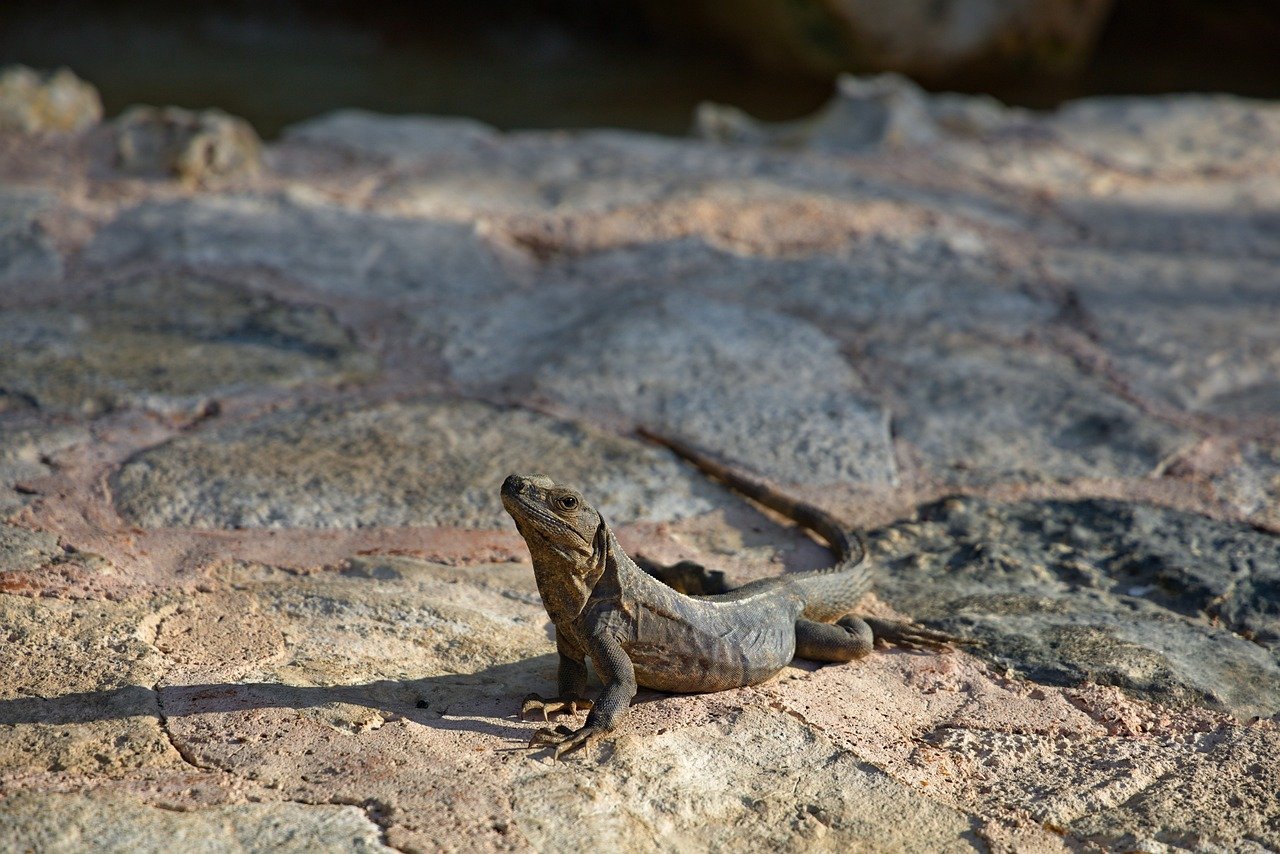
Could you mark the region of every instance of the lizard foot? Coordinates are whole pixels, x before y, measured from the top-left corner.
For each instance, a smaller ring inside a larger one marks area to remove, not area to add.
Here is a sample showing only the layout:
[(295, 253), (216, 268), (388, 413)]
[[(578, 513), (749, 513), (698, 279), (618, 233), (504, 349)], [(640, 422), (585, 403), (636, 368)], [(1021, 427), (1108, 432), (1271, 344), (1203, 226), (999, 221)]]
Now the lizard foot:
[(540, 712), (544, 721), (549, 721), (552, 715), (563, 714), (573, 714), (591, 709), (594, 704), (591, 700), (579, 697), (562, 697), (544, 698), (536, 694), (530, 694), (522, 701), (521, 712), (522, 716)]
[(547, 728), (540, 729), (532, 736), (529, 748), (545, 747), (554, 747), (553, 759), (557, 760), (563, 755), (586, 746), (606, 732), (603, 728), (596, 726), (585, 726), (577, 730), (573, 730), (566, 726), (562, 725), (553, 729)]
[(875, 638), (908, 650), (923, 650), (952, 651), (956, 645), (970, 643), (971, 641), (910, 623), (868, 618), (863, 618), (871, 628)]

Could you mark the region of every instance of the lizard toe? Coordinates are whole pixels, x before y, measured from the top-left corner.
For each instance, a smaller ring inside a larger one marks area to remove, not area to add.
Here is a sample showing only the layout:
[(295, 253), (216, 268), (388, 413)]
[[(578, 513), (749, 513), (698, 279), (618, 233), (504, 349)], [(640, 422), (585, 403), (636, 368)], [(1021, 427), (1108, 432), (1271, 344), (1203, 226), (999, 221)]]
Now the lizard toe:
[(580, 749), (590, 744), (601, 736), (605, 730), (595, 726), (586, 726), (567, 735), (554, 749), (554, 759), (558, 760), (561, 756)]
[(542, 728), (536, 731), (531, 738), (529, 744), (529, 748), (535, 748), (549, 746), (558, 746), (576, 732), (563, 724), (554, 728)]
[(529, 744), (529, 748), (553, 747), (553, 759), (558, 760), (564, 755), (585, 747), (600, 737), (606, 730), (598, 726), (585, 726), (575, 730), (563, 725), (553, 728), (543, 728), (534, 733)]
[(911, 623), (874, 619), (867, 620), (876, 639), (909, 650), (923, 650), (950, 651), (954, 649), (955, 645), (967, 643), (965, 639)]
[(592, 701), (579, 697), (562, 697), (544, 698), (536, 694), (530, 694), (523, 699), (520, 712), (524, 716), (540, 712), (544, 721), (549, 721), (551, 716), (561, 714), (575, 714), (592, 708)]

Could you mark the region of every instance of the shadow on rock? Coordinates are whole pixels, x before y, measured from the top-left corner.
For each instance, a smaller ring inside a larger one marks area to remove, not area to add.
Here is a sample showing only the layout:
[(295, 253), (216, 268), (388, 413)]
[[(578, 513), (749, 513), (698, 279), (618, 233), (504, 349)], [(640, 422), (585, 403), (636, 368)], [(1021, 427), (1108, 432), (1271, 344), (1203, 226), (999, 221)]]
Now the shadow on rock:
[(532, 691), (547, 691), (554, 683), (555, 655), (546, 655), (491, 667), (472, 674), (450, 674), (403, 681), (379, 680), (361, 684), (330, 686), (297, 686), (275, 683), (211, 683), (149, 687), (129, 685), (114, 689), (69, 694), (48, 698), (25, 698), (0, 701), (0, 724), (27, 724), (68, 725), (145, 716), (167, 719), (274, 709), (316, 709), (358, 705), (377, 711), (386, 719), (403, 719), (439, 730), (463, 730), (509, 739), (527, 740), (528, 730), (501, 722), (516, 716), (522, 696)]

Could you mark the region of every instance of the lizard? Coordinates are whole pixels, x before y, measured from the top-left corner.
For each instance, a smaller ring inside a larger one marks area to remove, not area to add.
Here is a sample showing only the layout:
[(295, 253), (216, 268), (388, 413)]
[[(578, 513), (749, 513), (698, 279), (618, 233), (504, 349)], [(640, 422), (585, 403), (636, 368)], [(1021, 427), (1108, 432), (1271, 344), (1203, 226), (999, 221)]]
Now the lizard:
[[(639, 686), (674, 693), (703, 693), (753, 685), (769, 679), (796, 657), (826, 662), (848, 662), (868, 655), (876, 638), (908, 648), (949, 649), (956, 638), (908, 623), (850, 615), (871, 584), (872, 574), (861, 539), (817, 507), (790, 497), (767, 482), (721, 463), (705, 451), (681, 440), (641, 429), (641, 435), (666, 447), (734, 490), (814, 532), (827, 542), (836, 560), (830, 568), (764, 578), (718, 595), (686, 596), (637, 566), (621, 547), (607, 522), (582, 494), (543, 475), (511, 475), (501, 484), (500, 497), (530, 551), (537, 587), (554, 628), (558, 657), (558, 694), (554, 697), (526, 696), (521, 715), (540, 712), (544, 717), (590, 711), (582, 728), (539, 728), (529, 745), (553, 747), (555, 760), (618, 728)], [(586, 657), (590, 657), (604, 688), (594, 702), (587, 698)]]

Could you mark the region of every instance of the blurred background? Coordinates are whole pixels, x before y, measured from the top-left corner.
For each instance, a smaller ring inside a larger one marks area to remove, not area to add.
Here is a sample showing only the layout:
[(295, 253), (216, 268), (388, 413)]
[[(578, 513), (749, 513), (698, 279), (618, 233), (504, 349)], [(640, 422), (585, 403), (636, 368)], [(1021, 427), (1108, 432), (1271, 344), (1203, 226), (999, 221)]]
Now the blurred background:
[(1007, 103), (1042, 108), (1085, 95), (1215, 90), (1268, 99), (1280, 97), (1280, 1), (1264, 0), (474, 0), (363, 3), (352, 0), (278, 0), (223, 2), (5, 0), (0, 5), (0, 65), (17, 62), (45, 69), (65, 65), (100, 88), (109, 117), (134, 103), (219, 108), (248, 119), (269, 139), (287, 124), (340, 107), (475, 117), (503, 129), (610, 126), (677, 134), (687, 132), (695, 104), (707, 100), (731, 104), (763, 119), (788, 119), (810, 113), (831, 95), (836, 73), (893, 70), (908, 74), (929, 89), (988, 93)]

